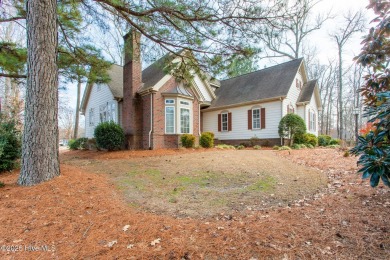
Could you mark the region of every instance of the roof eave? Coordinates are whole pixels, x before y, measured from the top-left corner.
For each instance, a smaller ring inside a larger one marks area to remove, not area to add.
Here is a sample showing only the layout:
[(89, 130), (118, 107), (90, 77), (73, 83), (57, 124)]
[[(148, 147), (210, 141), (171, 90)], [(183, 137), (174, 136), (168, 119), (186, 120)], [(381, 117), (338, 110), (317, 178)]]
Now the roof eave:
[(281, 101), (286, 98), (286, 95), (282, 96), (280, 96), (269, 98), (262, 99), (250, 101), (233, 104), (224, 106), (214, 107), (204, 109), (201, 111), (207, 112), (224, 109), (237, 107), (254, 104), (261, 103), (263, 103), (275, 101)]

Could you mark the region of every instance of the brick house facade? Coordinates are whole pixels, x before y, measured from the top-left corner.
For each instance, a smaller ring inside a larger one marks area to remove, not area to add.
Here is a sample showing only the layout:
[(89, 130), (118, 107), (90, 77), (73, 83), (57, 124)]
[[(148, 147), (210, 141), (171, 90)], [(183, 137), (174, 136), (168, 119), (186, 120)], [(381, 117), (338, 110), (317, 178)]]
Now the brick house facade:
[[(86, 117), (86, 137), (93, 138), (93, 130), (99, 122), (112, 120), (122, 125), (126, 136), (126, 148), (131, 149), (147, 149), (176, 148), (180, 146), (180, 136), (185, 133), (194, 134), (197, 143), (201, 132), (205, 131), (214, 132), (217, 143), (238, 144), (256, 139), (259, 145), (282, 144), (278, 134), (278, 124), (281, 118), (288, 113), (296, 113), (302, 117), (307, 124), (308, 132), (318, 134), (318, 112), (321, 107), (317, 81), (308, 79), (303, 59), (295, 60), (219, 82), (206, 74), (193, 74), (193, 80), (185, 85), (177, 80), (174, 76), (165, 73), (164, 68), (163, 58), (142, 70), (140, 47), (140, 34), (133, 31), (124, 37), (125, 43), (125, 63), (123, 68), (114, 64), (110, 70), (111, 82), (102, 85), (92, 84), (86, 87), (81, 106), (81, 111)], [(170, 55), (170, 62), (181, 61)]]

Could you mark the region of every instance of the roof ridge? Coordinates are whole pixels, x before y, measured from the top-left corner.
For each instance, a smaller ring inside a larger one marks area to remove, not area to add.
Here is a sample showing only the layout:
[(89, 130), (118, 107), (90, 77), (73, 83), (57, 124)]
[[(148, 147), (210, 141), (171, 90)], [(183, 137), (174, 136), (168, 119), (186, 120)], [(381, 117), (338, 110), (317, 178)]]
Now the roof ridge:
[(246, 73), (230, 78), (222, 80), (219, 81), (227, 81), (229, 80), (238, 78), (244, 76), (261, 71), (262, 71), (276, 67), (281, 65), (285, 65), (286, 63), (295, 62), (293, 61), (303, 60), (303, 58), (304, 57), (295, 59), (285, 62), (281, 63), (265, 68), (250, 72)]

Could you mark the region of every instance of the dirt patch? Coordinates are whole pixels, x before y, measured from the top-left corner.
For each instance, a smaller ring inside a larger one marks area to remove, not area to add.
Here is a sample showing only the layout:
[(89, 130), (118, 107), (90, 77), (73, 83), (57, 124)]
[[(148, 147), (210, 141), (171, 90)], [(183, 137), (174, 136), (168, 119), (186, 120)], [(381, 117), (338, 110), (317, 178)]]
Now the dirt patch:
[(129, 156), (119, 160), (116, 153), (113, 159), (106, 160), (75, 157), (74, 159), (68, 158), (65, 163), (79, 167), (90, 172), (106, 173), (112, 178), (117, 188), (123, 192), (129, 205), (155, 213), (169, 214), (178, 217), (208, 217), (221, 213), (230, 214), (247, 209), (259, 210), (275, 206), (287, 206), (302, 198), (311, 197), (326, 185), (326, 175), (319, 171), (295, 164), (290, 161), (276, 157), (273, 151), (243, 150), (232, 150), (218, 151), (214, 150), (200, 153), (184, 153), (162, 156), (133, 157)]
[[(20, 187), (15, 184), (18, 172), (0, 175), (0, 180), (7, 185), (0, 189), (0, 259), (77, 259), (81, 258), (94, 259), (346, 259), (390, 259), (390, 237), (388, 223), (388, 218), (390, 211), (390, 191), (382, 185), (375, 189), (369, 188), (367, 181), (361, 181), (352, 168), (357, 158), (343, 158), (341, 152), (334, 150), (321, 150), (317, 149), (275, 153), (280, 157), (321, 170), (328, 176), (329, 180), (327, 189), (319, 193), (317, 198), (312, 200), (303, 198), (291, 207), (282, 207), (257, 211), (246, 209), (240, 214), (220, 215), (204, 220), (188, 218), (182, 219), (136, 211), (127, 205), (107, 176), (89, 173), (79, 167), (63, 165), (61, 176), (49, 182), (32, 187)], [(46, 245), (51, 251), (32, 251), (33, 248)], [(17, 252), (7, 252), (7, 246), (15, 248), (22, 249)]]

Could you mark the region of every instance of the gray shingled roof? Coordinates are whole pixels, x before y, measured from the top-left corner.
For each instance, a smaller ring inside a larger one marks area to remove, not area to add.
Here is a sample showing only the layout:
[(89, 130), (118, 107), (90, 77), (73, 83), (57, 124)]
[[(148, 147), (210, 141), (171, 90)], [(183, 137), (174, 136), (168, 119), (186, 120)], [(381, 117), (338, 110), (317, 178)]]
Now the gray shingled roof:
[(304, 84), (303, 88), (301, 92), (297, 102), (299, 103), (302, 102), (310, 102), (310, 100), (313, 94), (315, 86), (316, 86), (317, 82), (317, 80), (311, 80)]
[(210, 108), (221, 107), (237, 104), (254, 101), (286, 96), (303, 60), (302, 58), (298, 59), (260, 70), (233, 78), (221, 81), (221, 87), (216, 90), (216, 99), (212, 101)]
[(123, 96), (123, 67), (115, 64), (113, 64), (108, 72), (109, 75), (111, 80), (110, 81), (110, 82), (106, 84), (108, 85), (112, 93), (115, 98), (122, 98)]

